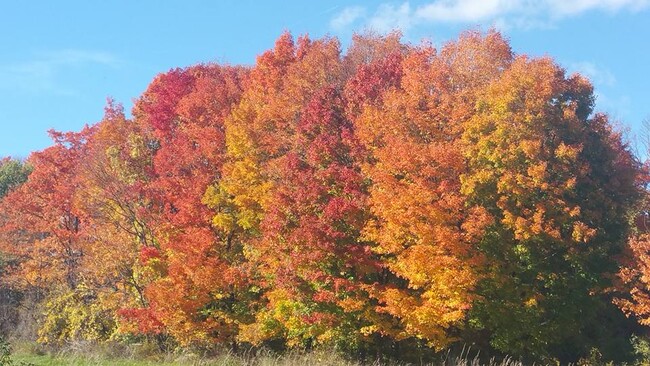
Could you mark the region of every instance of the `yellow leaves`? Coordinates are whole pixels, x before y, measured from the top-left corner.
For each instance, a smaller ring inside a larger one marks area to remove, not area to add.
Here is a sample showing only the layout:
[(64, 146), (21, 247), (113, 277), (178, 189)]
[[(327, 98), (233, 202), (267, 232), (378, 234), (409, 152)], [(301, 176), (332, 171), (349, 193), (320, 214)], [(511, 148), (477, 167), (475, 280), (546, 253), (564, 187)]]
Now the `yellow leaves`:
[(350, 297), (347, 297), (343, 299), (336, 302), (344, 312), (355, 312), (363, 310), (367, 305), (367, 299)]
[(525, 139), (521, 141), (519, 147), (524, 153), (528, 159), (534, 159), (538, 157), (542, 148), (542, 144), (541, 140), (535, 140)]
[(107, 302), (105, 296), (95, 293), (84, 284), (80, 284), (76, 289), (56, 289), (47, 300), (41, 326), (38, 331), (38, 342), (46, 344), (59, 344), (71, 340), (103, 341), (110, 338), (116, 329), (116, 324), (112, 316), (117, 308), (110, 306), (112, 302)]
[[(572, 236), (586, 241), (595, 234), (577, 224), (581, 214), (580, 208), (569, 202), (578, 183), (577, 175), (584, 172), (583, 163), (578, 162), (584, 145), (575, 142), (576, 135), (583, 133), (580, 129), (565, 131), (567, 124), (575, 121), (565, 120), (564, 110), (577, 108), (574, 104), (564, 102), (566, 90), (572, 87), (572, 81), (564, 78), (563, 71), (549, 59), (529, 59), (521, 56), (497, 81), (488, 87), (478, 100), (483, 107), (467, 122), (463, 139), (466, 145), (465, 157), (469, 160), (470, 170), (463, 175), (463, 193), (470, 198), (486, 203), (498, 209), (502, 214), (501, 223), (513, 232), (515, 240), (527, 240), (541, 235), (560, 240), (572, 240)], [(575, 224), (577, 228), (572, 232), (562, 228), (571, 227)]]
[(523, 240), (527, 239), (531, 237), (531, 229), (529, 223), (525, 218), (520, 216), (516, 216), (509, 211), (504, 211), (503, 216), (502, 222), (505, 226), (510, 228), (514, 230), (515, 239), (519, 240)]
[(546, 179), (548, 178), (548, 174), (547, 170), (548, 164), (547, 162), (539, 162), (538, 164), (534, 164), (529, 166), (527, 170), (528, 175), (536, 185), (543, 189), (547, 186)]
[(571, 146), (566, 144), (563, 142), (558, 145), (555, 151), (555, 156), (559, 159), (569, 163), (575, 162), (583, 147), (580, 145)]
[(250, 150), (237, 144), (228, 144), (231, 161), (226, 163), (223, 168), (224, 176), (217, 186), (208, 187), (202, 201), (205, 205), (217, 211), (212, 221), (214, 226), (226, 232), (230, 232), (234, 228), (235, 224), (245, 230), (255, 229), (261, 220), (262, 210), (266, 202), (272, 183), (265, 180), (262, 174), (261, 167), (255, 155), (255, 150)]
[(431, 245), (417, 245), (411, 247), (404, 252), (398, 259), (397, 263), (391, 266), (398, 276), (408, 279), (410, 288), (417, 289), (430, 284), (437, 266), (441, 266), (445, 264), (439, 263), (433, 264), (429, 262), (429, 258), (435, 258), (437, 253)]
[(530, 298), (524, 302), (524, 305), (529, 308), (532, 308), (537, 306), (538, 304), (538, 302), (536, 298), (534, 297), (532, 297)]
[(371, 325), (369, 326), (364, 326), (360, 328), (360, 333), (365, 336), (368, 337), (376, 333), (379, 333), (380, 331), (380, 327), (377, 325)]
[(321, 322), (317, 320), (320, 315), (314, 314), (314, 310), (293, 296), (289, 291), (278, 288), (267, 291), (266, 295), (269, 301), (267, 308), (258, 312), (254, 323), (242, 325), (238, 338), (242, 341), (258, 344), (271, 339), (284, 339), (290, 348), (302, 347), (311, 340), (321, 344), (329, 342), (337, 336), (337, 331), (325, 322)]
[[(465, 314), (463, 302), (454, 297), (448, 298), (438, 295), (430, 294), (421, 299), (417, 299), (409, 295), (404, 291), (396, 289), (387, 289), (384, 294), (385, 307), (381, 309), (399, 318), (404, 327), (403, 333), (396, 335), (398, 339), (413, 337), (425, 340), (428, 345), (439, 350), (444, 348), (455, 340), (447, 334), (447, 329), (462, 320)], [(366, 330), (376, 330), (372, 328)]]
[(233, 215), (229, 213), (227, 209), (228, 201), (228, 197), (222, 188), (212, 185), (207, 188), (202, 200), (202, 203), (209, 207), (219, 211), (213, 218), (212, 221), (213, 226), (226, 232), (230, 231), (234, 227), (235, 221)]
[(598, 230), (591, 228), (583, 222), (578, 221), (573, 224), (573, 228), (572, 237), (575, 242), (579, 242), (586, 243), (590, 241), (596, 234)]
[(234, 159), (244, 158), (255, 152), (256, 148), (251, 135), (243, 126), (255, 118), (255, 114), (250, 104), (243, 101), (231, 111), (231, 116), (226, 119), (224, 123), (226, 130), (226, 145), (229, 156)]
[(469, 175), (463, 174), (461, 178), (462, 186), (461, 193), (467, 196), (472, 196), (481, 192), (476, 188), (480, 187), (494, 179), (494, 174), (492, 171), (485, 169), (487, 170), (482, 170), (473, 175)]
[(544, 234), (556, 239), (560, 239), (561, 235), (560, 230), (555, 220), (551, 218), (547, 217), (547, 210), (543, 205), (539, 205), (533, 210), (524, 210), (523, 215), (519, 216), (512, 211), (507, 209), (503, 211), (504, 218), (502, 219), (502, 223), (507, 227), (513, 230), (514, 234), (516, 240), (527, 240), (537, 235)]

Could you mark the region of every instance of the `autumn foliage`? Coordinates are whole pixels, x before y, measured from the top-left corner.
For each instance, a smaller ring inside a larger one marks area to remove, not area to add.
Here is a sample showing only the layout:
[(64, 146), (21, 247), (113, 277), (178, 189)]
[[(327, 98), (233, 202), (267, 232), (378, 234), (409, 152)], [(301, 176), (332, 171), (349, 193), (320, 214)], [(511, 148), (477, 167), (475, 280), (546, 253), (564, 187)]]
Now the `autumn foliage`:
[(136, 102), (130, 118), (111, 100), (101, 121), (78, 132), (51, 132), (55, 145), (28, 157), (28, 178), (2, 175), (0, 252), (5, 260), (2, 283), (26, 294), (41, 310), (39, 341), (49, 344), (81, 339), (101, 341), (123, 337), (150, 337), (196, 347), (253, 345), (283, 348), (329, 346), (360, 352), (436, 351), (471, 343), (480, 349), (534, 359), (577, 360), (595, 347), (607, 348), (615, 334), (630, 334), (632, 328), (618, 308), (650, 325), (650, 247), (647, 233), (635, 234), (631, 219), (643, 195), (644, 171), (605, 115), (593, 112), (594, 95), (590, 82), (580, 75), (569, 75), (551, 59), (516, 55), (499, 32), (468, 32), (439, 48), (401, 43), (399, 34), (355, 36), (345, 54), (337, 38), (312, 39), (285, 34), (250, 67), (204, 64), (160, 73)]

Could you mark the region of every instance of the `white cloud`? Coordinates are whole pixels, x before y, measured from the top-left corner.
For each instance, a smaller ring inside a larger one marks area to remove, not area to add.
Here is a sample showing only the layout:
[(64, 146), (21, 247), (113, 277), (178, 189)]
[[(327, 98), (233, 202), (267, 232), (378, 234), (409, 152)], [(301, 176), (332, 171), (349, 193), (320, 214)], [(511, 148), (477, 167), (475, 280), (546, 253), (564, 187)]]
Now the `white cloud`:
[(513, 0), (438, 0), (420, 7), (413, 14), (415, 18), (428, 21), (445, 22), (473, 22), (491, 19), (502, 14), (510, 11), (518, 5), (518, 1)]
[(601, 92), (597, 91), (594, 93), (596, 98), (597, 110), (601, 110), (607, 112), (613, 120), (629, 120), (632, 108), (632, 102), (629, 96), (625, 95), (620, 95), (616, 97), (611, 97)]
[(94, 63), (113, 67), (118, 65), (120, 61), (117, 57), (109, 53), (101, 51), (93, 51), (73, 49), (66, 49), (58, 51), (43, 54), (43, 61), (56, 65), (69, 65), (85, 63)]
[(359, 7), (348, 7), (332, 19), (330, 26), (335, 30), (339, 31), (351, 25), (360, 19), (364, 18), (366, 27), (381, 32), (386, 32), (399, 28), (405, 32), (416, 25), (435, 23), (488, 23), (503, 27), (528, 29), (535, 28), (546, 28), (551, 27), (554, 20), (576, 16), (586, 12), (595, 11), (614, 13), (621, 11), (636, 12), (650, 8), (650, 0), (491, 0), (434, 0), (414, 8), (408, 2), (404, 2), (400, 5), (389, 3), (380, 4), (370, 17), (365, 17), (365, 13), (370, 13), (367, 8)]
[(604, 86), (612, 86), (616, 83), (616, 79), (613, 73), (608, 70), (598, 66), (592, 62), (582, 61), (584, 62), (577, 62), (569, 64), (569, 71), (577, 72), (589, 78), (594, 84)]
[(573, 0), (569, 1), (563, 0), (546, 0), (551, 15), (558, 17), (563, 17), (575, 15), (585, 12), (595, 10), (610, 12), (611, 13), (619, 11), (624, 9), (632, 11), (638, 11), (650, 6), (650, 0)]
[(0, 65), (0, 88), (28, 92), (48, 92), (60, 95), (70, 95), (77, 94), (74, 90), (61, 86), (56, 77), (66, 68), (96, 65), (107, 67), (118, 67), (121, 62), (118, 58), (107, 52), (70, 49), (57, 51), (37, 54), (33, 59), (17, 63)]
[(375, 13), (369, 20), (367, 25), (371, 29), (380, 32), (389, 32), (395, 29), (401, 29), (402, 31), (406, 31), (411, 27), (414, 20), (410, 6), (408, 2), (406, 2), (399, 6), (396, 6), (388, 4), (382, 4)]
[(353, 6), (345, 8), (330, 20), (330, 27), (335, 30), (339, 31), (345, 29), (364, 16), (366, 11), (364, 7), (358, 6)]

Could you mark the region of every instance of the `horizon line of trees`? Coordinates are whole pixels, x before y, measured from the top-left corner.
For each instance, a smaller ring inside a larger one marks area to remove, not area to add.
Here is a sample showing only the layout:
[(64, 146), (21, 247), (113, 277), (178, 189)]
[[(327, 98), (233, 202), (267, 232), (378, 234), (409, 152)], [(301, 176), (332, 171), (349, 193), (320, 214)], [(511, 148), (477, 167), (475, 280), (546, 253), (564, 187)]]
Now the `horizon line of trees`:
[(438, 49), (429, 44), (402, 44), (400, 35), (355, 35), (345, 54), (337, 38), (294, 38), (287, 32), (250, 67), (206, 64), (174, 69), (156, 76), (126, 119), (121, 106), (109, 99), (103, 120), (78, 132), (50, 132), (55, 144), (21, 162), (6, 158), (0, 165), (0, 307), (8, 330), (32, 315), (39, 343), (56, 344), (72, 340), (125, 340), (144, 336), (196, 347), (258, 345), (283, 349), (332, 346), (352, 354), (376, 353), (425, 354), (468, 343), (488, 354), (505, 354), (530, 360), (576, 361), (597, 348), (605, 359), (624, 360), (631, 355), (630, 335), (644, 335), (650, 322), (650, 240), (647, 233), (647, 170), (603, 113), (594, 113), (593, 85), (581, 75), (569, 75), (551, 59), (516, 55), (500, 33), (469, 31)]

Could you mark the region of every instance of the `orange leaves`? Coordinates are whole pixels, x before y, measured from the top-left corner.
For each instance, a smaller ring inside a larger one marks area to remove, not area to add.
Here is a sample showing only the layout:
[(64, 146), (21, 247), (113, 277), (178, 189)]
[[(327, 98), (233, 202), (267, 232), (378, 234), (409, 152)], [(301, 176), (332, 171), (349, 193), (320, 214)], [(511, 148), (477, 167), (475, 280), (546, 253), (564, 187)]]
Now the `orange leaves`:
[[(380, 105), (368, 104), (355, 121), (360, 139), (369, 155), (362, 169), (372, 182), (370, 189), (370, 209), (374, 217), (366, 226), (365, 238), (376, 243), (373, 249), (387, 269), (406, 282), (406, 288), (398, 292), (381, 283), (373, 294), (385, 311), (400, 320), (404, 336), (422, 338), (434, 347), (444, 347), (450, 340), (447, 335), (451, 328), (460, 327), (471, 302), (473, 288), (480, 278), (481, 254), (474, 249), (492, 218), (486, 210), (468, 207), (462, 194), (460, 177), (466, 168), (459, 136), (472, 109), (479, 88), (500, 75), (498, 67), (506, 67), (509, 62), (509, 47), (503, 42), (503, 47), (483, 47), (490, 42), (499, 42), (493, 34), (485, 38), (475, 34), (467, 34), (457, 43), (450, 43), (440, 53), (426, 45), (408, 53), (402, 60), (399, 83), (382, 94)], [(482, 81), (472, 77), (473, 73), (481, 74)], [(491, 53), (505, 51), (497, 57)]]
[(636, 318), (640, 324), (648, 326), (650, 322), (650, 236), (647, 229), (648, 209), (648, 196), (647, 184), (648, 180), (647, 171), (647, 166), (644, 166), (642, 173), (638, 176), (638, 180), (644, 187), (641, 203), (636, 210), (634, 219), (635, 231), (630, 234), (625, 250), (619, 258), (621, 267), (617, 275), (619, 281), (616, 283), (617, 297), (614, 302), (627, 316)]
[(629, 242), (629, 253), (626, 254), (624, 266), (618, 274), (622, 284), (619, 289), (625, 291), (620, 298), (616, 299), (615, 302), (628, 316), (633, 315), (638, 318), (640, 323), (644, 325), (650, 325), (650, 294), (647, 292), (650, 287), (650, 242), (647, 234), (642, 234), (635, 238), (631, 238)]
[(43, 151), (32, 155), (30, 159), (34, 171), (27, 182), (7, 196), (2, 202), (5, 221), (5, 230), (22, 231), (28, 245), (15, 246), (15, 255), (31, 259), (21, 264), (21, 273), (17, 275), (25, 279), (36, 280), (33, 284), (39, 287), (46, 287), (54, 283), (75, 286), (79, 279), (79, 273), (85, 242), (83, 238), (83, 226), (79, 218), (79, 209), (74, 206), (75, 180), (77, 165), (83, 149), (82, 136), (72, 134), (66, 135), (55, 133), (58, 144)]

